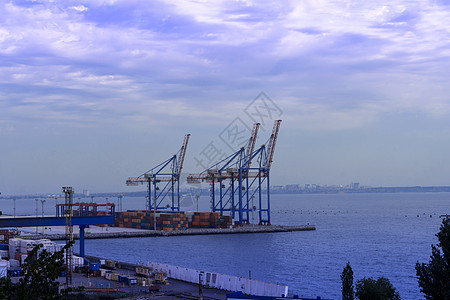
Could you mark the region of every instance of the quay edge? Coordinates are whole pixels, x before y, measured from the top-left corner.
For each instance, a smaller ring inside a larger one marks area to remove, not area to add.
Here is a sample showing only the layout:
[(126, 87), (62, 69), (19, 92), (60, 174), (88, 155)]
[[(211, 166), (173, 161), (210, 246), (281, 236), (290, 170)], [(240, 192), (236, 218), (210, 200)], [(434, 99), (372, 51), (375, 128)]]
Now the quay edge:
[[(85, 239), (95, 239), (118, 238), (150, 237), (161, 236), (167, 236), (165, 237), (173, 236), (196, 235), (205, 235), (228, 234), (239, 234), (262, 233), (290, 232), (297, 231), (312, 231), (316, 230), (315, 225), (284, 226), (279, 225), (261, 226), (257, 226), (245, 225), (247, 226), (225, 229), (211, 228), (193, 229), (181, 230), (177, 231), (147, 230), (105, 232), (97, 233), (85, 233)], [(64, 240), (66, 238), (65, 234), (42, 234), (38, 235), (27, 235), (26, 237), (30, 239), (41, 239)], [(74, 233), (74, 239), (79, 239), (79, 235)]]

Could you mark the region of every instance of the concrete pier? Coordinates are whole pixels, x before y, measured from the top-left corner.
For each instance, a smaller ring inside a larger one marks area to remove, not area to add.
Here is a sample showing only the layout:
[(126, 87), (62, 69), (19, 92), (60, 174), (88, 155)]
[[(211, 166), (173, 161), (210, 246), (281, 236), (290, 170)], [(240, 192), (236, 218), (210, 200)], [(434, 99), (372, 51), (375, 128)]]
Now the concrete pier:
[[(174, 236), (197, 235), (235, 234), (266, 233), (304, 231), (315, 231), (315, 225), (287, 226), (274, 225), (268, 226), (259, 226), (245, 225), (245, 226), (226, 229), (210, 228), (195, 229), (191, 228), (186, 230), (174, 231), (149, 230), (114, 227), (103, 227), (91, 226), (87, 228), (84, 235), (85, 239), (125, 238), (140, 237), (148, 237), (163, 236), (167, 237)], [(20, 228), (22, 238), (38, 239), (65, 240), (64, 226), (59, 226), (58, 228), (52, 227), (37, 231), (42, 234), (35, 235), (36, 229), (32, 227), (24, 228)], [(74, 226), (74, 238), (79, 239), (76, 228)]]

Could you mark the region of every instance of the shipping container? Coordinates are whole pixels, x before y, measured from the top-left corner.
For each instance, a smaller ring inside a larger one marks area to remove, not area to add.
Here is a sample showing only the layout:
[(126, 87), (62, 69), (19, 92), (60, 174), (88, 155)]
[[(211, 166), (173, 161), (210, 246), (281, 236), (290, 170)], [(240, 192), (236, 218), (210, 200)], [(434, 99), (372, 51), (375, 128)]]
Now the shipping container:
[(10, 259), (9, 262), (10, 262), (10, 266), (11, 268), (14, 267), (20, 267), (20, 261), (15, 259)]
[(116, 262), (112, 260), (105, 260), (105, 268), (111, 269), (115, 269), (116, 267)]
[(17, 277), (22, 276), (22, 269), (11, 269), (7, 271), (9, 277)]
[(0, 278), (6, 277), (7, 276), (7, 272), (9, 264), (9, 262), (5, 260), (0, 260)]
[(125, 283), (126, 284), (130, 286), (138, 284), (137, 283), (137, 279), (132, 277), (125, 277), (124, 281)]

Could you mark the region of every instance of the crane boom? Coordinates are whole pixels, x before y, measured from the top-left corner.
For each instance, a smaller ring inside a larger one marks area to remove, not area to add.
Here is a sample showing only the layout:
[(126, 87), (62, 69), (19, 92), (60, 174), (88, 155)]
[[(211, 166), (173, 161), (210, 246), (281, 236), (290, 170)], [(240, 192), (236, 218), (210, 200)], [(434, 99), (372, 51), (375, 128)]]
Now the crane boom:
[(273, 160), (273, 157), (277, 139), (280, 126), (282, 120), (275, 120), (272, 133), (270, 137), (267, 149), (267, 158), (266, 166), (269, 171)]
[(189, 139), (190, 135), (191, 134), (186, 134), (184, 138), (184, 140), (182, 146), (180, 150), (178, 166), (178, 175), (180, 175), (182, 170), (183, 165), (186, 152)]
[[(178, 177), (181, 172), (186, 152), (190, 134), (186, 134), (184, 138), (182, 146), (178, 153), (174, 155), (170, 158), (162, 163), (143, 174), (137, 177), (129, 177), (126, 181), (126, 186), (136, 186), (140, 184), (145, 184), (156, 181), (159, 182), (164, 182), (179, 181)], [(162, 172), (166, 167), (170, 166), (172, 170), (171, 174)], [(170, 176), (163, 176), (165, 175), (172, 175)]]
[[(247, 158), (253, 153), (257, 137), (260, 125), (260, 123), (256, 123), (253, 125), (253, 129), (247, 147), (246, 152), (245, 154)], [(251, 162), (250, 160), (247, 165), (247, 168), (250, 168)]]

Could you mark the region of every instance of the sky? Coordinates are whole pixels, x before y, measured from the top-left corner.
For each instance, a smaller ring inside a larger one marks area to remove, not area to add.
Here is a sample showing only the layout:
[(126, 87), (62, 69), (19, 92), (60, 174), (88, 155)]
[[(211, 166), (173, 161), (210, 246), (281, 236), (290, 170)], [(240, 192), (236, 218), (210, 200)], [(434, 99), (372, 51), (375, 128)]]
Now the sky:
[[(215, 158), (235, 151), (255, 122), (263, 123), (256, 147), (265, 143), (270, 136), (273, 120), (282, 119), (270, 180), (275, 185), (313, 183), (323, 185), (346, 184), (353, 182), (373, 186), (450, 185), (450, 0), (339, 1), (335, 0), (275, 1), (177, 1), (69, 1), (10, 1), (0, 0), (0, 192), (4, 195), (39, 193), (59, 193), (62, 186), (73, 186), (76, 192), (115, 192), (143, 190), (145, 187), (126, 187), (125, 180), (130, 176), (138, 176), (179, 151), (185, 134), (191, 134), (183, 172), (198, 173)], [(242, 133), (238, 141), (230, 134), (234, 131)]]

